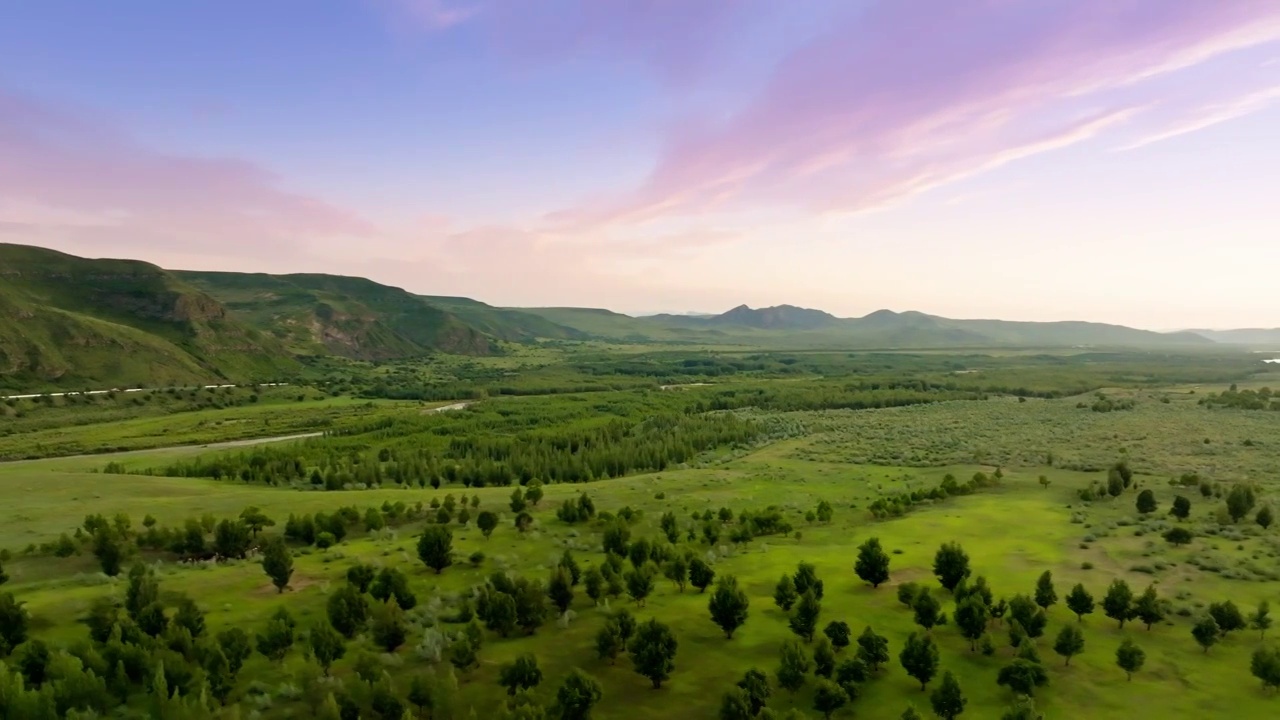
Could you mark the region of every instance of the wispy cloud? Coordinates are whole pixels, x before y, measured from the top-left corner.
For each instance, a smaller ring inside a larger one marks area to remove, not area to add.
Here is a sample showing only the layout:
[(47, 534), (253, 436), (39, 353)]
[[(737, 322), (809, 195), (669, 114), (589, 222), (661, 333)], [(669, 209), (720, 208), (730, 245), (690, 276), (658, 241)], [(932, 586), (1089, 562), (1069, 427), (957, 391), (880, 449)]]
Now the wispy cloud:
[(1202, 130), (1255, 113), (1267, 107), (1280, 98), (1280, 84), (1263, 90), (1250, 93), (1234, 100), (1209, 104), (1198, 108), (1167, 126), (1118, 148), (1118, 152), (1133, 150)]
[(433, 32), (445, 30), (469, 21), (478, 14), (481, 8), (477, 3), (468, 4), (454, 3), (445, 0), (367, 0), (385, 14), (390, 22), (399, 27), (407, 25), (415, 29)]

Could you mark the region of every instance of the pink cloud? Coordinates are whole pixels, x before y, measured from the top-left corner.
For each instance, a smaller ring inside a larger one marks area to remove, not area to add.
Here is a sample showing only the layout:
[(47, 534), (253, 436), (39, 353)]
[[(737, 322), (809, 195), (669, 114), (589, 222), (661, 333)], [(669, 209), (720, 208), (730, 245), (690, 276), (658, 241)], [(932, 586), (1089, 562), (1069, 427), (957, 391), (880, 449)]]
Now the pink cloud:
[(1170, 124), (1116, 149), (1123, 151), (1138, 149), (1146, 146), (1192, 133), (1260, 111), (1280, 99), (1280, 84), (1269, 88), (1248, 93), (1235, 99), (1207, 104), (1197, 108)]
[(291, 248), (311, 238), (371, 236), (378, 230), (357, 214), (310, 196), (282, 189), (279, 178), (263, 168), (245, 160), (174, 155), (150, 150), (104, 122), (23, 96), (0, 92), (0, 220), (38, 225), (42, 236), (100, 249), (102, 245), (160, 248), (180, 246), (185, 250), (253, 255), (272, 248)]
[(1196, 65), (1231, 51), (1280, 39), (1280, 3), (1251, 0), (1138, 0), (1015, 2), (1004, 0), (955, 0), (943, 3), (914, 0), (882, 0), (865, 13), (836, 23), (829, 32), (790, 54), (747, 108), (723, 123), (688, 123), (671, 134), (651, 176), (640, 188), (607, 204), (591, 203), (557, 216), (558, 220), (587, 227), (772, 204), (821, 211), (853, 212), (870, 209), (1019, 158), (1086, 140), (1135, 113), (1131, 89), (1158, 76)]
[(466, 5), (448, 3), (444, 0), (370, 0), (376, 7), (387, 15), (390, 21), (399, 26), (405, 24), (431, 32), (445, 30), (468, 21), (477, 14), (479, 8), (476, 4)]

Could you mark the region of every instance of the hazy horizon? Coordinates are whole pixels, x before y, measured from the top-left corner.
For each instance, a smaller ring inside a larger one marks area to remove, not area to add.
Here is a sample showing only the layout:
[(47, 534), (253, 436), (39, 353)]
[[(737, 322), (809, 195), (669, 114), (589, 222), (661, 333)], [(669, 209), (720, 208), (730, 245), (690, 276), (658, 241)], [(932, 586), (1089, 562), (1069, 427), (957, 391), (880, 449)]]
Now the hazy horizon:
[(2, 0), (0, 37), (0, 241), (44, 246), (84, 256), (139, 258), (167, 268), (358, 275), (423, 294), (468, 296), (494, 305), (601, 307), (631, 314), (795, 305), (855, 318), (884, 307), (958, 318), (1097, 321), (1151, 329), (1280, 327), (1274, 197), (1280, 169), (1280, 3), (1237, 0), (815, 1), (810, 3), (586, 0), (386, 0), (96, 4)]

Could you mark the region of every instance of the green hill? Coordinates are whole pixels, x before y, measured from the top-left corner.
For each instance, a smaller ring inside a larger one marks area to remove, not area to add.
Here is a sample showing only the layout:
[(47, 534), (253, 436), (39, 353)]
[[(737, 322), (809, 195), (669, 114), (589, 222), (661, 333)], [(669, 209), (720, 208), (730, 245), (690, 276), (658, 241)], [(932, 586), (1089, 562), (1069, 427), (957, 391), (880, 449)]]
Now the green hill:
[(214, 299), (153, 264), (127, 260), (89, 260), (46, 249), (0, 243), (0, 385), (14, 390), (48, 386), (75, 387), (134, 384), (186, 384), (231, 379), (270, 379), (297, 369), (297, 365), (276, 341), (233, 317)]
[(556, 323), (538, 315), (521, 311), (495, 307), (469, 298), (441, 296), (419, 296), (430, 305), (451, 313), (473, 327), (498, 339), (510, 342), (526, 342), (538, 339), (579, 340), (590, 338), (587, 333)]
[(234, 313), (270, 333), (296, 355), (336, 355), (352, 359), (379, 360), (416, 356), (438, 351), (450, 353), (484, 355), (495, 350), (490, 337), (453, 314), (403, 290), (361, 278), (316, 274), (273, 275), (236, 273), (179, 271), (175, 274), (224, 303)]

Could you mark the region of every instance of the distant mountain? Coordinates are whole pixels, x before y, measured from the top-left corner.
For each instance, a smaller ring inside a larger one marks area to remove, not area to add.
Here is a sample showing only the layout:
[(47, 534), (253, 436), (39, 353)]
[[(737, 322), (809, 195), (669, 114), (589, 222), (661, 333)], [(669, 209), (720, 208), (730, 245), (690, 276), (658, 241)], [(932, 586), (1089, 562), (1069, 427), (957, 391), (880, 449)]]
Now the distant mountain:
[(299, 368), (277, 340), (233, 316), (221, 303), (173, 274), (151, 264), (129, 260), (89, 260), (46, 249), (12, 244), (0, 244), (0, 386), (18, 389), (53, 383), (66, 387), (93, 387), (132, 384), (183, 384), (220, 379), (270, 379)]
[(423, 355), (432, 352), (483, 355), (493, 351), (492, 338), (455, 316), (402, 289), (382, 285), (362, 278), (316, 274), (273, 275), (240, 273), (178, 271), (174, 273), (224, 303), (234, 313), (275, 336), (294, 355), (333, 355), (362, 360), (383, 360)]
[(1280, 349), (1280, 327), (1271, 329), (1194, 330), (1186, 331), (1209, 339), (1216, 342), (1226, 344), (1266, 347), (1270, 349)]
[(429, 304), (452, 314), (476, 329), (501, 340), (512, 342), (524, 342), (541, 339), (580, 340), (590, 338), (587, 333), (552, 322), (541, 316), (526, 312), (495, 307), (469, 298), (438, 296), (419, 296)]

